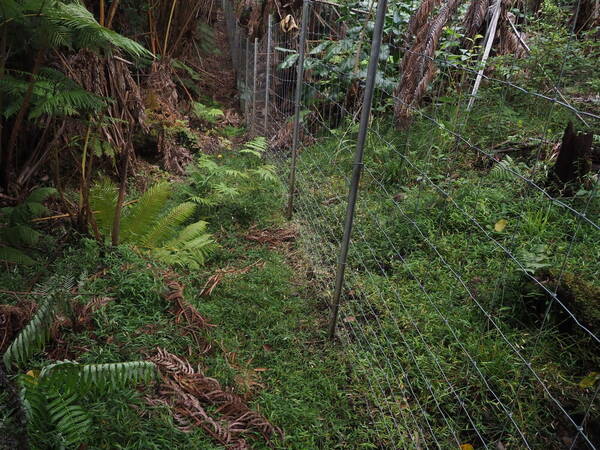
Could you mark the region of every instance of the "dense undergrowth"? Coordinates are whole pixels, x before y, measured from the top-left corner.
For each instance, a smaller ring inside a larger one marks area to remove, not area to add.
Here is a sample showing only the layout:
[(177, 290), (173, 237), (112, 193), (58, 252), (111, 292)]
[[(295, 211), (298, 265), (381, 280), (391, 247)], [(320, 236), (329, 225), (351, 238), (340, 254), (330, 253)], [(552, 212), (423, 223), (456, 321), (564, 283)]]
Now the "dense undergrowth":
[[(469, 116), (457, 106), (440, 104), (424, 109), (424, 117), (415, 120), (409, 129), (399, 133), (386, 119), (375, 118), (367, 138), (364, 173), (361, 183), (348, 269), (348, 288), (340, 319), (347, 352), (354, 355), (356, 379), (370, 379), (362, 394), (383, 412), (373, 411), (372, 442), (412, 447), (419, 438), (447, 449), (465, 443), (501, 442), (502, 446), (519, 448), (523, 434), (532, 448), (560, 448), (570, 426), (561, 416), (560, 405), (578, 421), (592, 402), (585, 429), (595, 441), (599, 412), (593, 402), (594, 379), (599, 362), (593, 338), (572, 321), (568, 309), (593, 333), (600, 331), (597, 310), (600, 296), (598, 234), (594, 227), (566, 208), (582, 211), (595, 224), (600, 216), (600, 202), (594, 191), (594, 177), (582, 182), (573, 194), (552, 202), (538, 187), (548, 188), (553, 141), (560, 139), (562, 127), (571, 117), (560, 109), (547, 116), (538, 103), (520, 95), (507, 100), (503, 93), (489, 88)], [(304, 226), (314, 263), (323, 268), (323, 285), (331, 289), (331, 269), (335, 264), (346, 206), (345, 193), (352, 168), (356, 126), (347, 122), (301, 152), (298, 170), (298, 217)], [(534, 147), (517, 148), (498, 163), (492, 149), (532, 142)], [(564, 303), (560, 306), (534, 280), (551, 290), (557, 289)], [(448, 130), (460, 130), (461, 140)]]
[[(83, 236), (61, 242), (61, 253), (47, 253), (32, 267), (18, 266), (2, 273), (1, 303), (22, 305), (40, 298), (34, 295), (50, 280), (72, 279), (75, 287), (71, 292), (75, 303), (86, 304), (99, 297), (109, 299), (103, 307), (94, 312), (91, 324), (83, 329), (64, 325), (55, 332), (43, 351), (29, 361), (23, 370), (33, 375), (55, 359), (97, 364), (147, 359), (159, 347), (202, 367), (203, 372), (242, 396), (272, 423), (283, 428), (285, 436), (283, 445), (293, 448), (333, 447), (345, 442), (362, 442), (365, 430), (349, 404), (354, 401), (352, 392), (340, 388), (348, 384), (349, 362), (340, 349), (324, 345), (321, 296), (307, 284), (303, 276), (309, 269), (293, 243), (277, 241), (277, 230), (285, 224), (280, 212), (282, 190), (280, 182), (268, 176), (261, 185), (254, 180), (252, 189), (244, 191), (238, 184), (239, 195), (219, 199), (219, 207), (203, 206), (193, 220), (210, 217), (208, 228), (218, 245), (206, 265), (188, 270), (184, 265), (178, 269), (177, 280), (185, 286), (184, 297), (213, 325), (202, 332), (202, 345), (190, 335), (172, 312), (165, 297), (166, 287), (164, 276), (169, 267), (140, 248), (125, 246), (111, 249)], [(99, 397), (93, 393), (80, 397), (79, 404), (91, 417), (91, 426), (82, 440), (98, 448), (218, 448), (200, 427), (190, 433), (179, 432), (167, 407), (148, 407), (143, 398), (157, 389), (151, 381), (142, 389), (124, 388)], [(233, 171), (256, 170), (255, 155), (224, 148), (215, 158), (221, 166)], [(61, 437), (54, 429), (41, 430), (30, 425), (29, 437), (32, 448), (49, 448), (59, 444)], [(189, 199), (190, 192), (201, 193), (197, 185), (199, 176), (176, 185), (172, 203)], [(262, 233), (267, 242), (248, 238), (250, 224)], [(16, 432), (10, 422), (3, 422), (3, 433)], [(28, 284), (34, 294), (22, 292)], [(252, 448), (263, 448), (257, 439)], [(214, 284), (209, 294), (201, 294)], [(221, 273), (220, 280), (210, 278)]]

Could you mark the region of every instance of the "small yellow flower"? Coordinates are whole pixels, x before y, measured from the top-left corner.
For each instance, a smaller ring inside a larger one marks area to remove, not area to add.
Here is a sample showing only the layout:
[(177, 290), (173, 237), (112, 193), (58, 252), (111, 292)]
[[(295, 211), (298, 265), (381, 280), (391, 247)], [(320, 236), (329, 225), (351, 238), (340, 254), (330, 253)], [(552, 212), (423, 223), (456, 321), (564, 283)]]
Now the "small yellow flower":
[(218, 158), (222, 158), (224, 156), (222, 154), (218, 154), (217, 156)]

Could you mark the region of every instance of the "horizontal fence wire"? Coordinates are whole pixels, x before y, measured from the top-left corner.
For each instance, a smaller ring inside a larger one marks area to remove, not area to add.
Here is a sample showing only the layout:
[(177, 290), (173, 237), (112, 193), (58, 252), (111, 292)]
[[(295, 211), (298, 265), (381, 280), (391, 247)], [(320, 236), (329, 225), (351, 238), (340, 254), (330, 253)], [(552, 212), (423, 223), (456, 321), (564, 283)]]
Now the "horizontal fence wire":
[[(598, 113), (566, 99), (563, 89), (568, 70), (563, 62), (557, 75), (539, 67), (546, 90), (536, 90), (514, 75), (520, 70), (516, 59), (504, 78), (482, 69), (476, 55), (465, 63), (440, 52), (431, 55), (406, 45), (402, 34), (385, 36), (379, 60), (372, 116), (367, 135), (363, 171), (348, 258), (337, 335), (352, 367), (349, 391), (359, 417), (368, 425), (367, 442), (379, 448), (455, 448), (469, 444), (476, 448), (600, 448), (600, 383), (595, 371), (600, 364), (597, 291), (600, 227), (599, 174), (591, 170), (578, 192), (564, 193), (549, 182), (560, 138), (552, 129), (563, 116), (590, 130), (600, 125)], [(312, 266), (312, 280), (330, 305), (340, 251), (360, 113), (364, 94), (376, 3), (355, 9), (320, 1), (309, 1), (306, 17), (296, 17), (293, 24), (282, 17), (272, 17), (272, 26), (251, 37), (235, 16), (228, 0), (223, 3), (240, 101), (249, 133), (269, 138), (269, 157), (276, 165), (283, 181), (288, 182), (292, 152), (298, 155), (293, 193), (295, 221), (300, 229), (299, 242)], [(422, 65), (434, 64), (436, 74), (423, 102), (406, 101), (402, 92), (406, 55), (414, 55)], [(510, 147), (515, 139), (494, 128), (519, 129), (528, 117), (534, 118), (539, 129), (527, 156)], [(301, 73), (300, 122), (294, 123), (295, 87)], [(471, 110), (468, 105), (478, 75), (484, 80)], [(298, 55), (303, 44), (305, 53), (304, 67), (298, 72)], [(506, 117), (494, 118), (499, 106), (512, 109)], [(399, 128), (395, 117), (400, 110), (408, 119)], [(298, 147), (292, 148), (293, 127), (298, 127)], [(589, 295), (590, 305), (581, 304), (577, 295)], [(306, 23), (305, 37), (299, 32)]]

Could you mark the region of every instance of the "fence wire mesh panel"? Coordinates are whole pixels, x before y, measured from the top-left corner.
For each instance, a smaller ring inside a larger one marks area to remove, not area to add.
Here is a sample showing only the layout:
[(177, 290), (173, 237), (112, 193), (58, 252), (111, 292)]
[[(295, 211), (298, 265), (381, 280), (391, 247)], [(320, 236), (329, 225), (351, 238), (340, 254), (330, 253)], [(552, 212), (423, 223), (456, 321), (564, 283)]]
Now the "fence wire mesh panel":
[[(241, 107), (251, 133), (269, 138), (270, 155), (287, 181), (293, 153), (297, 152), (293, 197), (293, 220), (300, 226), (301, 243), (312, 265), (312, 282), (320, 286), (325, 302), (332, 299), (336, 267), (342, 262), (346, 270), (336, 335), (352, 363), (348, 393), (368, 427), (369, 443), (378, 448), (595, 448), (600, 448), (600, 203), (598, 192), (597, 142), (591, 136), (600, 127), (600, 110), (594, 86), (587, 83), (586, 73), (597, 73), (598, 47), (579, 38), (575, 21), (568, 32), (529, 42), (523, 28), (536, 26), (535, 15), (522, 6), (518, 15), (502, 2), (412, 2), (388, 5), (375, 83), (373, 108), (366, 136), (362, 174), (347, 261), (339, 261), (349, 191), (378, 3), (368, 2), (359, 7), (312, 1), (305, 4), (303, 17), (273, 17), (270, 32), (250, 37), (224, 1), (225, 15), (237, 73)], [(294, 148), (294, 126), (299, 137)]]

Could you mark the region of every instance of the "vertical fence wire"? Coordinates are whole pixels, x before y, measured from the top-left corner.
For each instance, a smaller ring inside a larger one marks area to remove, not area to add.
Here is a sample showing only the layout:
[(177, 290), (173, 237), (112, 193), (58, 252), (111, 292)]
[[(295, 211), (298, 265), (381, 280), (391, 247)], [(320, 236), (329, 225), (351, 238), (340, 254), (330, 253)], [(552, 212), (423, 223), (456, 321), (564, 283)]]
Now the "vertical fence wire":
[[(468, 444), (478, 448), (600, 448), (599, 318), (574, 295), (597, 296), (600, 230), (597, 169), (590, 171), (579, 192), (566, 195), (549, 184), (560, 134), (550, 128), (571, 119), (585, 129), (600, 125), (600, 116), (583, 102), (568, 101), (562, 91), (573, 70), (565, 61), (553, 76), (544, 60), (490, 58), (510, 70), (482, 70), (477, 49), (461, 59), (449, 52), (431, 53), (403, 42), (409, 19), (388, 10), (387, 21), (402, 29), (396, 35), (386, 30), (378, 65), (371, 123), (365, 136), (365, 154), (344, 281), (338, 285), (340, 295), (338, 336), (352, 364), (350, 393), (360, 417), (369, 425), (369, 442), (382, 448), (455, 448)], [(300, 242), (313, 268), (313, 283), (319, 285), (328, 304), (335, 286), (336, 257), (343, 243), (344, 215), (367, 80), (366, 55), (370, 55), (377, 4), (372, 1), (361, 9), (339, 7), (325, 2), (306, 0), (295, 27), (278, 17), (266, 25), (264, 35), (249, 37), (224, 0), (227, 34), (234, 49), (241, 106), (251, 133), (269, 138), (271, 156), (284, 180), (292, 181), (287, 212), (300, 227)], [(413, 81), (405, 65), (412, 54), (422, 67), (434, 66), (435, 78), (421, 103), (406, 95)], [(526, 120), (534, 121), (539, 136), (523, 143), (505, 131), (527, 127)], [(505, 14), (498, 19), (522, 41), (518, 28), (529, 24), (513, 22)], [(522, 77), (527, 71), (539, 73), (537, 86)], [(572, 34), (564, 50), (568, 53), (578, 44)], [(517, 41), (524, 53), (532, 52), (528, 45)], [(498, 116), (498, 105), (512, 112)], [(470, 91), (478, 84), (476, 98)]]

